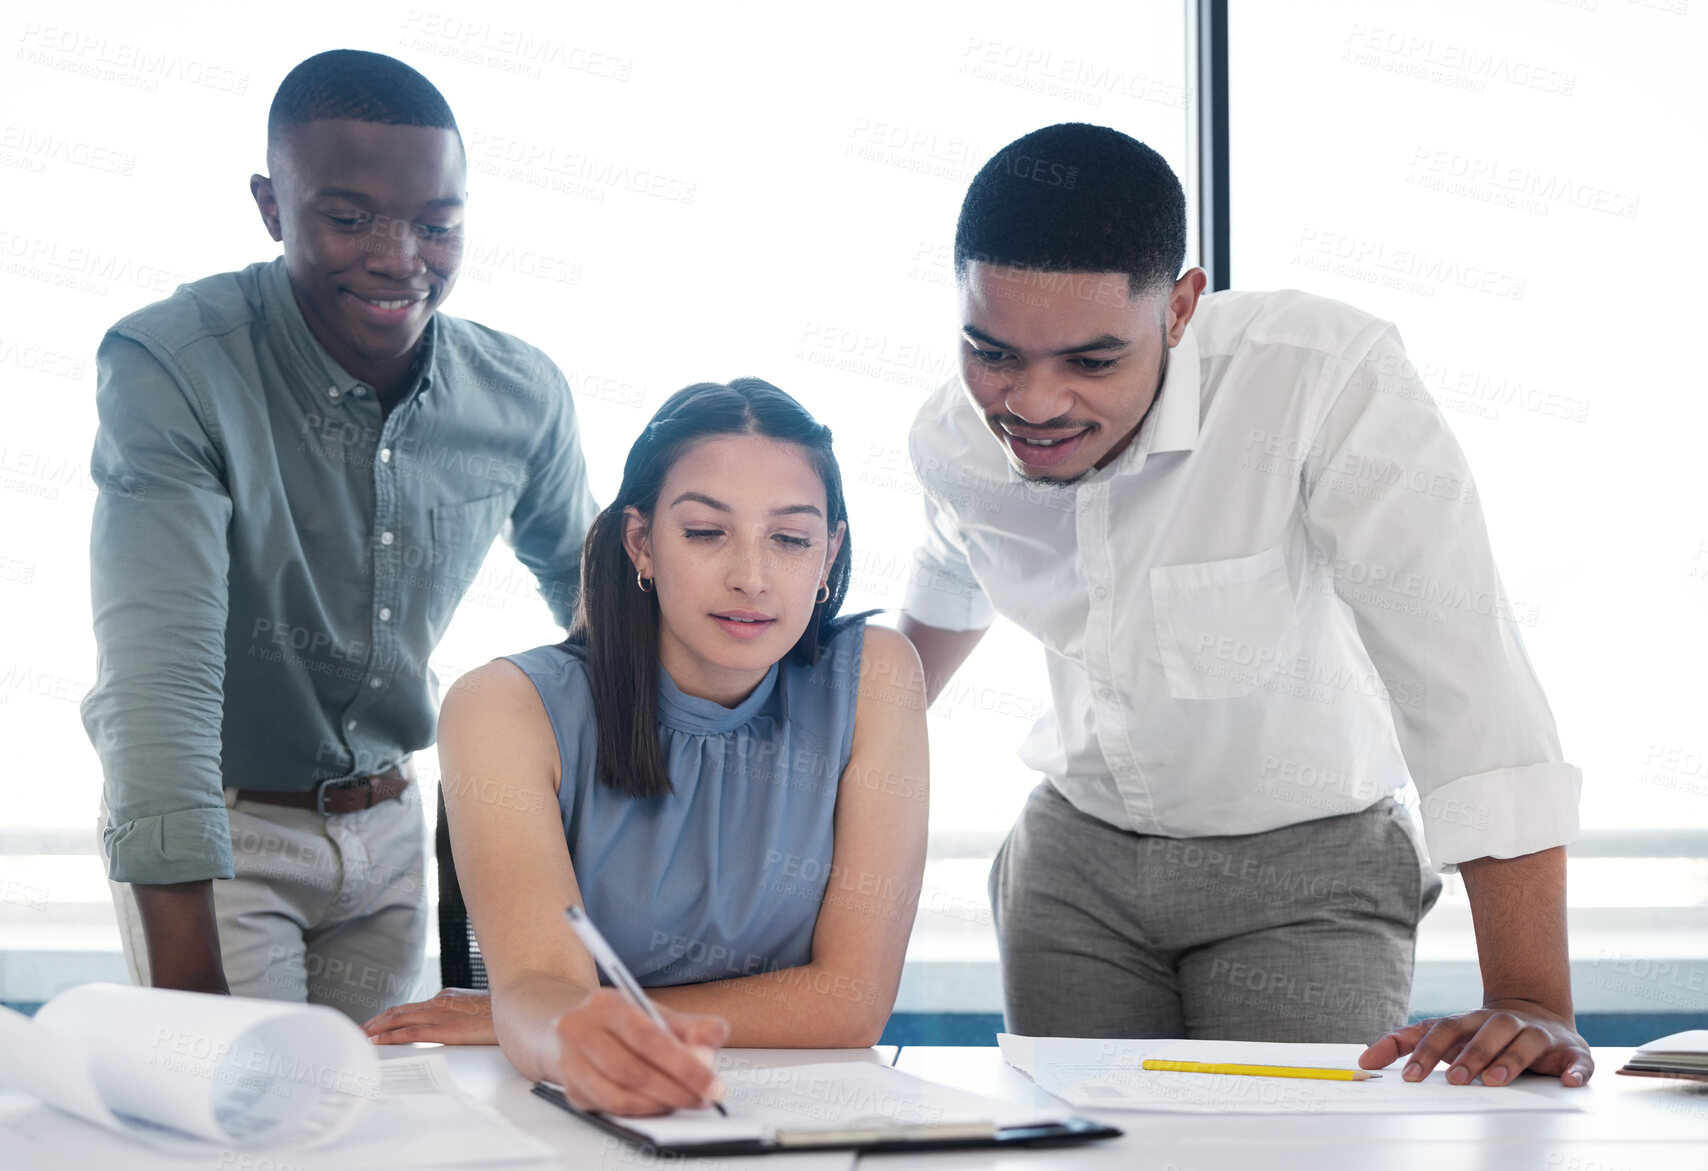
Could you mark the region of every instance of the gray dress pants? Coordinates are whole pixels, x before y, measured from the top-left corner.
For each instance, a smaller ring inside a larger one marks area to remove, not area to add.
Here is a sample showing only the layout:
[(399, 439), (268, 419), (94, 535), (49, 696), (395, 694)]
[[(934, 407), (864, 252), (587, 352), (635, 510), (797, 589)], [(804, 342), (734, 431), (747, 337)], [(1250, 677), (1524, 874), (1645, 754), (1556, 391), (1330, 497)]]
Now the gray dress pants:
[(1007, 1028), (1024, 1035), (1144, 1038), (1204, 1038), (1296, 1042), (1369, 1042), (1407, 1020), (1417, 924), (1441, 892), (1441, 882), (1422, 860), (1405, 812), (1390, 798), (1356, 814), (1324, 818), (1259, 834), (1181, 839), (1131, 833), (1080, 812), (1046, 781), (1037, 787), (992, 865), (990, 891), (1000, 947)]

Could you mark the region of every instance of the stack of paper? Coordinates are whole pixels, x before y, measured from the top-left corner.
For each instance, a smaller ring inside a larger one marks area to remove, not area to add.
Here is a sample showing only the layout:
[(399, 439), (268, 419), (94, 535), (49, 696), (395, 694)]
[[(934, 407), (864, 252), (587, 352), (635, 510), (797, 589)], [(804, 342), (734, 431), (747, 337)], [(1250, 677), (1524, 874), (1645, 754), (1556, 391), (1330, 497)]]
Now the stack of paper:
[(1555, 1079), (1523, 1078), (1508, 1086), (1450, 1085), (1442, 1067), (1416, 1084), (1401, 1080), (1399, 1061), (1376, 1080), (1349, 1081), (1150, 1071), (1141, 1068), (1146, 1059), (1208, 1063), (1355, 1069), (1364, 1046), (1180, 1040), (1112, 1040), (1023, 1037), (1000, 1033), (999, 1043), (1006, 1062), (1030, 1077), (1040, 1087), (1076, 1107), (1101, 1111), (1130, 1110), (1174, 1113), (1437, 1113), (1581, 1110), (1584, 1103)]
[(1665, 1036), (1640, 1048), (1618, 1073), (1627, 1075), (1708, 1080), (1708, 1030), (1692, 1030)]

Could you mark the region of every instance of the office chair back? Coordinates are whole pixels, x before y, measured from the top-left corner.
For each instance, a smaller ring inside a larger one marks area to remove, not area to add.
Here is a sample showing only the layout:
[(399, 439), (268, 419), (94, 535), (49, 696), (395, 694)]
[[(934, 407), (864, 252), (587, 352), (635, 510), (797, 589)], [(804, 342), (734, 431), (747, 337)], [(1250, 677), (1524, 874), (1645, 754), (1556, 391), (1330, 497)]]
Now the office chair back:
[(435, 840), (435, 854), (438, 866), (438, 927), (441, 952), (440, 966), (442, 987), (485, 990), (488, 986), (488, 977), (457, 880), (442, 790), (438, 797), (438, 819)]

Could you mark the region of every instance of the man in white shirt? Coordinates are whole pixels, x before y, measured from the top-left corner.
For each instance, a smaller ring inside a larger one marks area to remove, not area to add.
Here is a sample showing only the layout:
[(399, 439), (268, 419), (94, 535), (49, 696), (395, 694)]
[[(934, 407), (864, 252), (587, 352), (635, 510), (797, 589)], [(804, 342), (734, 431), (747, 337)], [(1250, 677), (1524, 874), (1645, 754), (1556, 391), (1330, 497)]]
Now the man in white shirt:
[[(962, 376), (930, 397), (912, 427), (912, 458), (925, 490), (928, 527), (902, 625), (921, 652), (933, 698), (1000, 612), (1044, 643), (1054, 703), (1021, 750), (1043, 777), (991, 871), (1010, 1029), (1055, 1034), (1370, 1041), (1368, 1067), (1413, 1053), (1402, 1076), (1415, 1081), (1446, 1060), (1449, 1082), (1505, 1083), (1526, 1068), (1581, 1086), (1594, 1067), (1573, 1020), (1565, 930), (1565, 844), (1576, 837), (1579, 770), (1563, 761), (1551, 714), (1505, 605), (1469, 467), (1389, 324), (1340, 303), (1295, 292), (1209, 294), (1202, 269), (1184, 271), (1185, 198), (1166, 162), (1139, 142), (1107, 128), (1068, 123), (1033, 132), (998, 152), (974, 179), (960, 213), (955, 252), (962, 320)], [(1440, 890), (1393, 795), (1415, 782), (1428, 852), (1436, 867), (1460, 868), (1472, 905), (1484, 983), (1483, 1008), (1406, 1027), (1416, 923)]]

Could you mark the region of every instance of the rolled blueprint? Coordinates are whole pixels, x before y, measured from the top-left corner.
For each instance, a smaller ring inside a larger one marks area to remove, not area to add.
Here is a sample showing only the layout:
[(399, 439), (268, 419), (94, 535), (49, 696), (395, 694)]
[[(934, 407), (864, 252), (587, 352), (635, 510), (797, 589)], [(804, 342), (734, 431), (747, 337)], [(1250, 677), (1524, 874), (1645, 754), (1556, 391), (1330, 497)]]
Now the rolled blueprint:
[(333, 1141), (358, 1123), (379, 1093), (378, 1058), (361, 1030), (343, 1014), (323, 1006), (108, 984), (89, 984), (66, 991), (42, 1007), (33, 1020), (0, 1008), (0, 1087), (21, 1090), (63, 1110), (113, 1130), (144, 1138), (190, 1137), (233, 1146), (311, 1146)]

